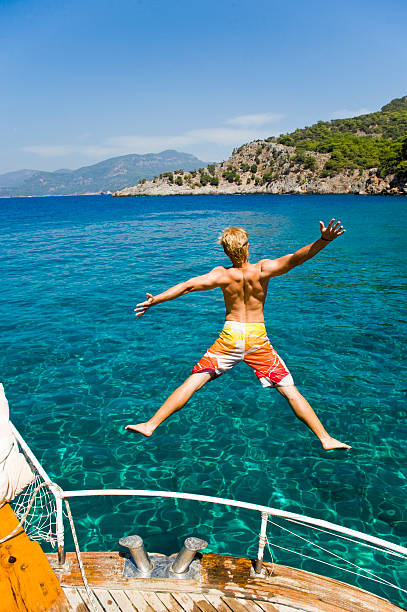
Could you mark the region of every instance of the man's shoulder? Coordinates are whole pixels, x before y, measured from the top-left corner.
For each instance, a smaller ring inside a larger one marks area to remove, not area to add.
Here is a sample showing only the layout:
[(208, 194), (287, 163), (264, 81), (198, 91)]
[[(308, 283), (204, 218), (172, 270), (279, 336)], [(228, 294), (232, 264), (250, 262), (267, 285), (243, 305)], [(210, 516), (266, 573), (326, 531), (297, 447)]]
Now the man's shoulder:
[(217, 280), (218, 282), (222, 282), (226, 280), (229, 276), (230, 275), (229, 271), (230, 269), (224, 266), (218, 265), (220, 266), (216, 266), (210, 270), (209, 275), (213, 278)]
[(256, 265), (257, 265), (261, 275), (268, 278), (271, 274), (272, 275), (276, 265), (276, 260), (267, 258), (258, 261)]
[(264, 268), (262, 267), (264, 266), (273, 261), (274, 260), (272, 260), (268, 258), (264, 258), (264, 259), (259, 260), (255, 265), (260, 268)]
[(211, 275), (218, 275), (216, 276), (222, 275), (225, 273), (227, 273), (228, 269), (227, 267), (219, 265), (220, 266), (215, 266), (210, 272)]
[(224, 266), (218, 265), (219, 266), (215, 266), (212, 270), (213, 271), (224, 271), (228, 269), (228, 268)]

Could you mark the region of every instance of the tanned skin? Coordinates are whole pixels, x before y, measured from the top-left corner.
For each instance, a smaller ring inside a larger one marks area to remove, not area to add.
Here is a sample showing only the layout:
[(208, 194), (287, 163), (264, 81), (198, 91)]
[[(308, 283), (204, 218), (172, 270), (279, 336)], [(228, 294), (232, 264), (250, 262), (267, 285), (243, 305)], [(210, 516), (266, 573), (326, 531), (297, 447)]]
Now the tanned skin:
[[(195, 291), (205, 291), (217, 288), (222, 288), (226, 310), (225, 320), (247, 323), (264, 323), (263, 309), (270, 279), (287, 273), (295, 267), (304, 263), (316, 255), (333, 241), (345, 232), (340, 222), (332, 219), (326, 227), (320, 220), (321, 238), (291, 254), (273, 260), (264, 259), (252, 264), (247, 260), (239, 263), (232, 260), (232, 267), (217, 266), (210, 272), (204, 275), (192, 278), (185, 282), (176, 285), (156, 296), (146, 293), (147, 300), (137, 305), (135, 312), (137, 317), (142, 317), (151, 307)], [(158, 426), (172, 414), (182, 408), (197, 390), (203, 387), (213, 377), (207, 372), (197, 372), (188, 377), (183, 384), (174, 391), (154, 415), (146, 422), (126, 426), (126, 430), (150, 436)], [(288, 402), (297, 417), (306, 424), (318, 438), (325, 450), (348, 449), (352, 447), (331, 437), (324, 428), (311, 406), (294, 385), (275, 387)]]

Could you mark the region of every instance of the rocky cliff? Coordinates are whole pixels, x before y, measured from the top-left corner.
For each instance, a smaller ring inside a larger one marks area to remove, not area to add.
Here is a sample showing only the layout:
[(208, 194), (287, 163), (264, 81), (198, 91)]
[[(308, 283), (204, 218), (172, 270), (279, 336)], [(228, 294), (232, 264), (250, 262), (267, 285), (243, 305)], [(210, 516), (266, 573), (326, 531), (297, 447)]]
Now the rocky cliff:
[(370, 194), (407, 195), (407, 177), (396, 177), (392, 174), (381, 178), (377, 168), (344, 170), (331, 176), (323, 176), (323, 169), (332, 154), (311, 152), (299, 156), (295, 148), (271, 141), (255, 141), (238, 148), (227, 161), (191, 172), (181, 170), (164, 173), (150, 181), (144, 181), (136, 185), (116, 192), (114, 196), (149, 196), (231, 194), (251, 194), (260, 193), (283, 194), (293, 193), (304, 194), (352, 193), (364, 195)]

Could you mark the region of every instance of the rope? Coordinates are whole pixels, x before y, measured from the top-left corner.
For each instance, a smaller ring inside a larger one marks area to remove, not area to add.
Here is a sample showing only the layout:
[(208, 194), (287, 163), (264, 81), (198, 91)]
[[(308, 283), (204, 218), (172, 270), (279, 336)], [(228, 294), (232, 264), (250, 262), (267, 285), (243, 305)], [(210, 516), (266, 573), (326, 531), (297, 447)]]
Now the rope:
[(77, 558), (84, 586), (88, 596), (90, 608), (91, 612), (99, 612), (99, 606), (95, 596), (93, 592), (89, 586), (85, 572), (82, 560), (75, 528), (73, 519), (69, 503), (67, 499), (64, 499), (66, 507), (68, 518), (70, 525), (74, 543)]
[(385, 548), (381, 548), (368, 543), (351, 538), (320, 528), (314, 526), (310, 524), (299, 521), (294, 519), (290, 519), (286, 518), (287, 521), (303, 526), (325, 533), (329, 535), (349, 541), (353, 543), (373, 549), (385, 554), (390, 554), (407, 560), (407, 556)]
[(402, 592), (407, 593), (407, 590), (392, 583), (370, 571), (357, 565), (338, 555), (316, 544), (280, 525), (268, 519), (268, 523), (272, 524), (315, 547), (329, 554), (334, 556), (344, 562), (355, 567), (362, 572), (366, 572), (367, 575), (347, 569), (313, 557), (308, 556), (302, 553), (290, 550), (290, 549), (279, 546), (273, 543), (274, 546), (293, 553), (330, 566), (340, 570), (355, 574), (368, 579), (385, 584)]
[[(397, 585), (395, 585), (378, 576), (375, 578), (341, 567), (322, 560), (288, 548), (273, 543), (273, 547), (275, 547), (300, 556), (304, 558), (324, 564), (344, 572), (350, 573), (362, 578), (368, 579), (379, 583), (380, 584), (384, 584), (392, 587), (403, 592), (407, 592), (403, 589)], [(363, 568), (359, 568), (363, 571)]]
[(273, 575), (274, 573), (275, 567), (275, 563), (273, 554), (271, 549), (270, 548), (269, 540), (268, 539), (266, 534), (265, 538), (265, 542), (267, 545), (268, 550), (271, 560), (271, 569), (267, 571), (269, 575)]
[(14, 529), (6, 536), (0, 539), (0, 544), (4, 543), (12, 537), (13, 537), (16, 532), (22, 527), (29, 513), (37, 495), (40, 490), (46, 486), (48, 487), (53, 486), (62, 492), (62, 490), (59, 486), (54, 483), (50, 482), (44, 482), (37, 486), (33, 493), (30, 501), (25, 512), (24, 513), (15, 529)]

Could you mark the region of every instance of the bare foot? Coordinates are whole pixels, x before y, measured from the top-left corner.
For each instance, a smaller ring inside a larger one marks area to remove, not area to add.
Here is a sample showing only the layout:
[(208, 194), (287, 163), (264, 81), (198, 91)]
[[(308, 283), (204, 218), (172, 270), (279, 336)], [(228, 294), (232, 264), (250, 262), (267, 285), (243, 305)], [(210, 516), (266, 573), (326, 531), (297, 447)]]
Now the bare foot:
[(124, 428), (128, 431), (139, 433), (147, 437), (151, 436), (154, 430), (154, 428), (153, 428), (146, 423), (138, 423), (140, 424), (132, 425), (128, 425)]
[(344, 450), (353, 448), (351, 446), (341, 442), (331, 437), (328, 438), (320, 440), (324, 450)]

